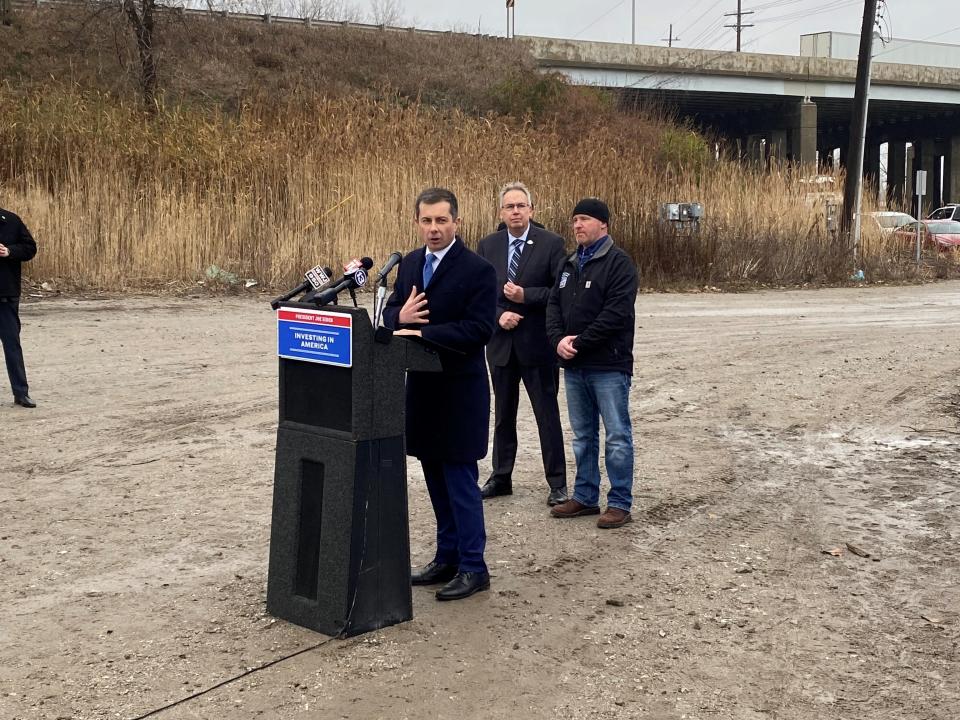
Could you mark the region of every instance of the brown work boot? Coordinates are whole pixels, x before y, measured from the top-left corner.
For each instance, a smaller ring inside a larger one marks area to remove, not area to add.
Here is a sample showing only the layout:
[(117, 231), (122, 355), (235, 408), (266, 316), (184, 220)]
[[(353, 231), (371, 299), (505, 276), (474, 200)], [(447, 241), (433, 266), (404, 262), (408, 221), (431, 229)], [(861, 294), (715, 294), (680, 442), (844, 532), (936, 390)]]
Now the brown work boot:
[(630, 513), (619, 508), (612, 507), (608, 507), (598, 519), (597, 527), (603, 529), (619, 528), (632, 521), (632, 517)]
[(570, 518), (587, 515), (600, 514), (600, 508), (595, 506), (587, 506), (573, 499), (570, 499), (552, 507), (550, 512), (553, 517), (560, 518)]

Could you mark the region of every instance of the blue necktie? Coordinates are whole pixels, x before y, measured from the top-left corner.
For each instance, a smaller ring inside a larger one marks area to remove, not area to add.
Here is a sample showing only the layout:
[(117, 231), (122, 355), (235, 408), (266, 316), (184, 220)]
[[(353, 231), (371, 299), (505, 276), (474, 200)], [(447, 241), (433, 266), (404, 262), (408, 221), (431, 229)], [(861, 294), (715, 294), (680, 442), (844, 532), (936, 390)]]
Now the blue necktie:
[(423, 289), (426, 289), (434, 273), (434, 261), (436, 257), (433, 253), (427, 253), (425, 256), (425, 261), (423, 271)]
[(523, 239), (513, 239), (512, 244), (513, 252), (509, 263), (508, 272), (508, 278), (511, 282), (515, 280), (519, 264), (520, 257), (523, 246)]

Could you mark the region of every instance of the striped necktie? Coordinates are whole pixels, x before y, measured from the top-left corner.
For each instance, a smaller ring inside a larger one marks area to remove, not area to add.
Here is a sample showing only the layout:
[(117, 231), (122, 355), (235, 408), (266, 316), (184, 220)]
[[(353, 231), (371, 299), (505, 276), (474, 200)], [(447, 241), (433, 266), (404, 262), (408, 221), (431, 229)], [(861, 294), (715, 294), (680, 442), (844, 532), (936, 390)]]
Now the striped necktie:
[(513, 252), (509, 262), (508, 273), (508, 281), (509, 279), (512, 283), (516, 278), (520, 258), (523, 247), (523, 240), (518, 238), (512, 240), (512, 246)]

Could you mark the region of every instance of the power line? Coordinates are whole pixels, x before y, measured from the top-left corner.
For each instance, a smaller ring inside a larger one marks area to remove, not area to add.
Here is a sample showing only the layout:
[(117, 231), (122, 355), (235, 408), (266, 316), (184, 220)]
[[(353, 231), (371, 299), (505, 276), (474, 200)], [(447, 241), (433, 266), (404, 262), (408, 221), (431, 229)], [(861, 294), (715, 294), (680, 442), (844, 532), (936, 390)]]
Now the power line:
[(843, 0), (833, 0), (832, 2), (812, 8), (800, 10), (783, 15), (758, 19), (755, 22), (761, 23), (776, 22), (783, 20), (790, 20), (811, 17), (809, 16), (836, 9), (854, 3), (846, 2)]
[(806, 0), (777, 0), (760, 5), (758, 5), (749, 7), (748, 9), (756, 12), (785, 6), (808, 1)]
[[(686, 47), (693, 49), (709, 45), (721, 36), (715, 31), (723, 29), (724, 18), (735, 14), (723, 14), (713, 20), (694, 36), (693, 30), (725, 0), (716, 0), (689, 25), (685, 29), (681, 29), (681, 34), (687, 37)], [(792, 21), (799, 18), (804, 18), (823, 13), (855, 3), (846, 3), (842, 0), (830, 0), (832, 1), (808, 9), (770, 18), (759, 17), (754, 20), (754, 24), (774, 22), (785, 20)], [(772, 0), (772, 1), (740, 10), (743, 15), (749, 12), (757, 13), (767, 10), (810, 1), (808, 0)], [(758, 38), (754, 38), (744, 44), (744, 46), (754, 44)], [(767, 33), (758, 37), (765, 37)]]
[(717, 31), (722, 31), (723, 27), (723, 19), (721, 17), (709, 25), (694, 38), (688, 42), (687, 46), (691, 49), (697, 49), (702, 45), (709, 45), (711, 40), (713, 40)]
[(584, 27), (574, 35), (573, 35), (571, 39), (575, 39), (591, 28), (627, 2), (629, 0), (622, 0), (619, 2), (588, 25)]
[(687, 12), (688, 15), (692, 15), (695, 10), (704, 0), (697, 0), (694, 4)]
[[(764, 38), (770, 35), (778, 32), (784, 28), (810, 16), (809, 12), (801, 16), (788, 21), (777, 27), (751, 39), (748, 44), (752, 45)], [(849, 0), (849, 1), (831, 5), (828, 9), (838, 9), (850, 6), (861, 4), (860, 0)], [(826, 12), (822, 7), (821, 11)]]
[(716, 1), (699, 16), (686, 29), (681, 31), (685, 34), (689, 35), (698, 24), (724, 0), (714, 0)]
[(926, 42), (935, 38), (960, 30), (960, 26), (949, 29), (926, 37), (918, 40), (908, 40), (902, 41), (895, 47), (890, 48), (875, 54), (874, 58), (894, 51), (901, 48), (906, 45), (918, 44), (919, 43)]

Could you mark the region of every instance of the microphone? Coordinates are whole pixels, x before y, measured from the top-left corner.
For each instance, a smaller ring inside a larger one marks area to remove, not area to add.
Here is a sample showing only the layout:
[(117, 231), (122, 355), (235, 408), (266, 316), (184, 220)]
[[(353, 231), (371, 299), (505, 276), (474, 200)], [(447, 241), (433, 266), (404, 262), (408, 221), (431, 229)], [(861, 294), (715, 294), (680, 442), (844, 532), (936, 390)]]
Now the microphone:
[(314, 277), (310, 279), (312, 287), (306, 292), (300, 300), (300, 302), (307, 303), (313, 302), (316, 295), (323, 290), (335, 283), (333, 270), (326, 266), (322, 268), (314, 268), (306, 274), (314, 273)]
[(386, 277), (402, 259), (402, 256), (400, 252), (393, 252), (388, 259), (382, 268), (378, 272), (374, 283), (378, 283), (385, 279)]
[(367, 256), (348, 264), (343, 279), (319, 293), (312, 301), (319, 306), (325, 306), (334, 300), (340, 292), (347, 289), (353, 290), (364, 285), (367, 280), (367, 274), (373, 265), (373, 260)]
[(332, 268), (316, 266), (305, 273), (305, 277), (309, 282), (314, 290), (318, 290), (323, 286), (329, 283), (333, 274)]
[(319, 289), (330, 282), (330, 277), (334, 272), (328, 267), (319, 265), (310, 269), (304, 274), (305, 280), (295, 288), (287, 293), (274, 299), (271, 303), (272, 309), (276, 310), (281, 302), (289, 300), (299, 294), (312, 288), (314, 291)]

